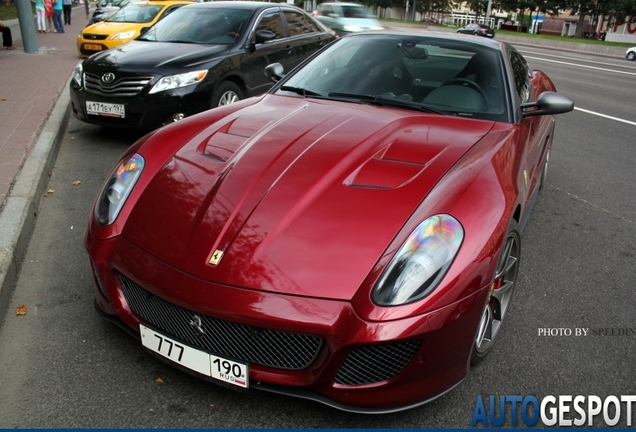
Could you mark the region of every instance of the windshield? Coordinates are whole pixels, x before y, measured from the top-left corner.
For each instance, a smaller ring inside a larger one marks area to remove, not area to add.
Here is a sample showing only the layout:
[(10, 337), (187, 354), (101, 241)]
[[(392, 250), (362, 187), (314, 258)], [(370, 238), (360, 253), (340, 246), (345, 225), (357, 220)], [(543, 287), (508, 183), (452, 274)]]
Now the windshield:
[(360, 6), (346, 5), (342, 5), (342, 9), (344, 17), (349, 18), (365, 18), (370, 17), (365, 7)]
[(246, 30), (251, 11), (239, 9), (215, 8), (205, 7), (187, 6), (179, 9), (160, 21), (148, 30), (139, 40), (163, 42), (197, 43), (206, 44), (233, 44)]
[(378, 103), (389, 106), (381, 101), (391, 100), (391, 106), (398, 105), (393, 101), (404, 101), (403, 106), (410, 108), (419, 107), (454, 115), (501, 121), (508, 121), (504, 82), (500, 55), (498, 51), (464, 41), (432, 37), (373, 35), (343, 37), (291, 76), (286, 77), (279, 92), (293, 88), (296, 95), (344, 100), (359, 103)]
[(142, 23), (147, 23), (153, 20), (163, 8), (164, 6), (156, 5), (129, 4), (105, 20), (111, 22)]

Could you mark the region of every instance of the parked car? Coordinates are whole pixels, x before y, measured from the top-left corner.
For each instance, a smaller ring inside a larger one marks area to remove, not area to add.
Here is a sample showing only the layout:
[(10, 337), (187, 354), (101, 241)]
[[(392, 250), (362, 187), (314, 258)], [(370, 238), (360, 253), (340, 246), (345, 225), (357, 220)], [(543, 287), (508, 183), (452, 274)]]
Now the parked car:
[(143, 31), (179, 8), (193, 2), (188, 0), (152, 0), (128, 4), (103, 21), (84, 28), (78, 36), (76, 43), (79, 56), (86, 57), (98, 52), (119, 46), (139, 36)]
[[(486, 359), (503, 330), (502, 322), (525, 312), (510, 309), (520, 267), (522, 232), (541, 186), (545, 184), (556, 114), (572, 111), (573, 102), (558, 92), (546, 73), (530, 69), (522, 55), (508, 43), (482, 38), (402, 32), (366, 32), (340, 38), (289, 73), (280, 63), (267, 66), (266, 73), (277, 83), (264, 95), (207, 111), (159, 129), (145, 136), (123, 154), (99, 193), (84, 234), (95, 281), (95, 299), (98, 311), (133, 334), (149, 352), (212, 382), (243, 389), (260, 389), (310, 399), (344, 410), (366, 413), (385, 413), (415, 407), (448, 392), (465, 378), (471, 365)], [(207, 10), (187, 5), (163, 21), (183, 12)]]
[(110, 1), (102, 0), (97, 3), (97, 4), (95, 9), (89, 20), (87, 27), (95, 23), (103, 21), (118, 11), (118, 10), (132, 2), (135, 3), (144, 0), (114, 0)]
[(353, 3), (321, 3), (312, 14), (324, 24), (335, 31), (339, 35), (343, 35), (355, 32), (370, 30), (381, 30), (384, 28), (374, 15), (369, 14), (365, 6)]
[(471, 23), (457, 30), (457, 33), (470, 34), (488, 37), (493, 39), (495, 35), (495, 31), (487, 25), (475, 23)]
[(267, 91), (272, 85), (262, 71), (270, 62), (282, 62), (289, 70), (336, 38), (333, 32), (293, 5), (258, 2), (218, 2), (198, 3), (182, 7), (160, 21), (135, 40), (111, 50), (104, 51), (89, 58), (77, 67), (70, 87), (73, 112), (78, 119), (99, 125), (149, 130), (219, 105), (223, 105)]
[(626, 50), (626, 59), (632, 61), (634, 61), (636, 58), (636, 47), (632, 47)]

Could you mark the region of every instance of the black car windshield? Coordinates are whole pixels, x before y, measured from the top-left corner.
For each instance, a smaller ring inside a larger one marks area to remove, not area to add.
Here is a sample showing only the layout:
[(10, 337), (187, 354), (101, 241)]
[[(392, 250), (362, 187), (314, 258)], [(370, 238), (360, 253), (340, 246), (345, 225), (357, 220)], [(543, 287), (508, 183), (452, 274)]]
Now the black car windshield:
[(139, 40), (163, 42), (195, 43), (206, 44), (233, 44), (247, 29), (248, 21), (252, 11), (241, 9), (198, 7), (193, 5), (180, 8), (160, 21), (148, 30)]
[(164, 7), (165, 6), (154, 5), (130, 4), (121, 9), (113, 15), (105, 20), (109, 22), (144, 23), (151, 22)]
[[(418, 107), (448, 114), (489, 120), (509, 121), (501, 55), (497, 50), (463, 40), (423, 36), (375, 35), (367, 34), (347, 37), (339, 40), (292, 75), (284, 78), (282, 87), (300, 89), (295, 92), (299, 96), (329, 98), (359, 103), (380, 102), (386, 106)], [(406, 102), (391, 104), (384, 101), (392, 100)], [(342, 95), (352, 95), (343, 99)]]

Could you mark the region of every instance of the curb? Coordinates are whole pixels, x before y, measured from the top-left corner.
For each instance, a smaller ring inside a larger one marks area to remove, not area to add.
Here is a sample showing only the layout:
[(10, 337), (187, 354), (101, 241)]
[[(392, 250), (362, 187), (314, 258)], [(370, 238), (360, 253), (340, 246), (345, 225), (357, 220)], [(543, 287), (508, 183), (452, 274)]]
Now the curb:
[[(12, 293), (17, 281), (20, 269), (37, 217), (42, 201), (61, 142), (61, 138), (70, 117), (70, 96), (68, 91), (62, 91), (43, 127), (30, 153), (16, 177), (14, 184), (6, 198), (0, 214), (0, 323), (3, 319)], [(65, 88), (67, 88), (72, 78), (71, 74)]]

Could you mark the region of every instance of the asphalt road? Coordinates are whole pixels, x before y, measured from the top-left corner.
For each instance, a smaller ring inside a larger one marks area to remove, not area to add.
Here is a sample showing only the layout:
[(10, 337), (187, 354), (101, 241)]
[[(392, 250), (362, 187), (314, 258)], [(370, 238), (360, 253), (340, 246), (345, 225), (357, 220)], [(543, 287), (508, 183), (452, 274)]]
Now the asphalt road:
[[(547, 71), (562, 92), (574, 100), (578, 110), (559, 116), (547, 181), (522, 237), (522, 264), (516, 294), (498, 343), (487, 361), (472, 370), (467, 379), (449, 394), (423, 407), (396, 414), (373, 416), (346, 414), (313, 402), (257, 391), (241, 393), (206, 383), (176, 370), (145, 354), (137, 341), (96, 315), (92, 303), (93, 281), (81, 238), (93, 201), (103, 181), (120, 154), (140, 136), (133, 133), (102, 129), (70, 120), (50, 184), (13, 297), (0, 331), (0, 428), (28, 427), (35, 428), (410, 428), (469, 427), (478, 396), (501, 395), (596, 395), (600, 396), (636, 394), (636, 337), (632, 331), (636, 330), (636, 181), (632, 172), (636, 162), (636, 113), (634, 79), (636, 63), (520, 46), (532, 66)], [(562, 336), (541, 336), (542, 329), (561, 329)], [(24, 305), (28, 309), (25, 316), (14, 315), (15, 308)], [(588, 336), (576, 336), (577, 329), (586, 329)], [(604, 426), (600, 415), (593, 425)], [(626, 426), (624, 411), (619, 425)]]

